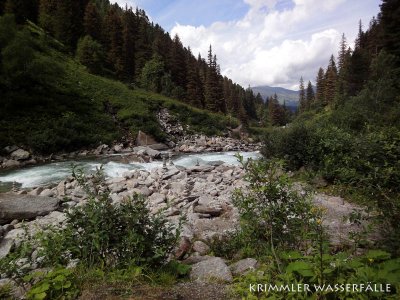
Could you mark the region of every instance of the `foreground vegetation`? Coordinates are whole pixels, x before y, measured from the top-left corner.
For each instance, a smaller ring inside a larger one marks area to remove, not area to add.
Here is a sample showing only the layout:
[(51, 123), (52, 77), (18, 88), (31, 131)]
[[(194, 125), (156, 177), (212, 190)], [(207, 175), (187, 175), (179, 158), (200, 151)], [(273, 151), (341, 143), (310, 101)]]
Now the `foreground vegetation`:
[[(365, 247), (359, 244), (357, 238), (352, 239), (355, 247), (342, 245), (341, 251), (331, 246), (323, 222), (325, 211), (321, 208), (313, 205), (309, 194), (295, 189), (277, 161), (260, 160), (262, 161), (245, 163), (246, 175), (250, 187), (248, 191), (236, 191), (235, 203), (239, 210), (241, 220), (240, 227), (222, 240), (215, 240), (213, 247), (214, 254), (232, 260), (237, 260), (248, 257), (258, 258), (260, 265), (258, 269), (235, 279), (233, 293), (245, 299), (397, 299), (400, 294), (400, 259), (394, 254), (380, 249), (380, 245), (369, 243), (360, 253), (358, 247)], [(348, 284), (364, 284), (364, 290), (360, 292), (345, 290)], [(390, 285), (390, 291), (385, 293), (375, 291), (374, 285)], [(311, 288), (307, 291), (301, 288), (299, 292), (293, 291), (291, 287), (306, 284)], [(278, 285), (278, 289), (269, 289), (263, 285)], [(262, 284), (262, 289), (258, 288), (256, 284)], [(322, 292), (315, 285), (322, 287)], [(367, 289), (368, 284), (372, 285)]]
[[(97, 173), (88, 177), (79, 170), (74, 170), (74, 176), (85, 191), (89, 196), (89, 200), (84, 205), (70, 209), (67, 213), (66, 225), (61, 228), (50, 227), (32, 235), (27, 230), (27, 238), (11, 253), (5, 258), (0, 261), (0, 270), (17, 284), (23, 287), (29, 286), (26, 299), (74, 299), (80, 294), (82, 289), (92, 289), (94, 285), (100, 285), (119, 286), (122, 294), (133, 288), (136, 284), (158, 284), (169, 285), (188, 272), (188, 267), (169, 259), (170, 253), (178, 241), (180, 230), (180, 224), (174, 225), (170, 224), (161, 212), (155, 215), (151, 215), (142, 196), (136, 195), (117, 205), (112, 204), (108, 192), (104, 190), (104, 180), (101, 168)], [(3, 287), (0, 293), (6, 300), (7, 287)], [(32, 272), (27, 265), (35, 264), (37, 270)]]

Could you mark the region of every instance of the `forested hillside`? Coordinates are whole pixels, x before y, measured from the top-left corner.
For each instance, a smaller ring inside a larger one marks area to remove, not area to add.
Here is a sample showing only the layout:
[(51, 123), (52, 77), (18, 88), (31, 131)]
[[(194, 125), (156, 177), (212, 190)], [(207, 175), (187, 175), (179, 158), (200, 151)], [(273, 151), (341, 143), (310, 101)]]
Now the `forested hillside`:
[[(264, 118), (264, 104), (260, 96), (256, 97), (250, 89), (245, 89), (220, 74), (220, 69), (211, 47), (207, 58), (195, 57), (189, 48), (184, 48), (178, 36), (172, 38), (158, 25), (151, 22), (143, 10), (112, 5), (107, 1), (53, 1), (49, 0), (13, 1), (0, 1), (1, 17), (1, 71), (0, 78), (1, 108), (1, 147), (12, 144), (25, 145), (33, 150), (49, 152), (74, 149), (104, 142), (109, 143), (121, 137), (127, 129), (133, 135), (140, 129), (162, 139), (162, 134), (154, 117), (165, 95), (193, 107), (224, 115), (236, 125), (236, 117), (246, 126)], [(210, 124), (226, 119), (222, 116), (208, 122), (206, 112), (202, 112), (204, 121), (200, 117), (184, 118), (193, 125), (203, 122)], [(215, 134), (226, 128), (227, 122), (216, 126), (202, 127), (202, 131)], [(124, 106), (131, 107), (129, 114)], [(147, 95), (145, 91), (157, 93)]]
[(88, 67), (91, 72), (112, 77), (133, 85), (139, 85), (158, 93), (173, 97), (200, 108), (204, 108), (216, 112), (228, 113), (256, 119), (254, 95), (225, 77), (221, 76), (217, 59), (210, 46), (209, 53), (206, 59), (200, 56), (196, 57), (192, 54), (190, 48), (184, 48), (178, 36), (172, 38), (157, 24), (150, 22), (145, 12), (139, 9), (134, 10), (130, 7), (122, 8), (103, 0), (91, 1), (87, 0), (58, 2), (49, 0), (11, 1), (1, 2), (2, 13), (14, 13), (17, 23), (23, 24), (28, 20), (38, 24), (49, 34), (65, 45), (63, 51), (76, 54), (79, 61)]
[(358, 36), (353, 50), (348, 46), (344, 34), (340, 46), (340, 50), (336, 58), (332, 55), (326, 68), (320, 68), (316, 78), (316, 95), (311, 94), (304, 86), (303, 78), (300, 82), (300, 114), (286, 130), (272, 130), (266, 139), (265, 153), (267, 157), (277, 157), (286, 159), (287, 168), (294, 170), (302, 168), (309, 179), (320, 178), (333, 186), (336, 193), (352, 198), (357, 201), (380, 209), (383, 217), (388, 240), (393, 250), (398, 251), (400, 229), (398, 221), (400, 217), (400, 86), (400, 2), (391, 0), (384, 0), (381, 5), (381, 11), (376, 18), (372, 19), (366, 31), (360, 21)]

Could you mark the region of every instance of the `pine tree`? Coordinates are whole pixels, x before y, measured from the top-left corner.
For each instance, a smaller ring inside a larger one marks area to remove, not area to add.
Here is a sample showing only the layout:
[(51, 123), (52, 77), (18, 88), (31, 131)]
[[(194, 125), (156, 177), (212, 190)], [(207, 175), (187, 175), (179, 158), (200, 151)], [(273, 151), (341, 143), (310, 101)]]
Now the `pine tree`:
[(123, 41), (122, 50), (122, 57), (123, 77), (133, 83), (134, 82), (135, 68), (135, 45), (136, 31), (135, 24), (136, 20), (135, 15), (131, 8), (124, 10), (122, 20), (122, 24), (123, 28), (122, 37)]
[[(381, 20), (383, 32), (383, 43), (384, 47), (389, 53), (394, 55), (400, 57), (400, 4), (399, 0), (383, 0), (381, 6)], [(397, 64), (400, 64), (399, 60)]]
[(217, 77), (216, 74), (216, 68), (212, 51), (212, 48), (210, 44), (208, 54), (207, 67), (206, 72), (205, 95), (205, 108), (209, 110), (214, 112), (218, 111), (217, 100), (218, 95), (217, 94), (217, 86), (218, 82), (216, 82)]
[(15, 19), (18, 23), (23, 24), (26, 20), (30, 20), (34, 22), (37, 22), (38, 14), (38, 7), (39, 5), (38, 0), (6, 0), (4, 6), (4, 11), (7, 13), (11, 13), (15, 15)]
[(275, 92), (274, 96), (269, 98), (268, 105), (268, 112), (269, 118), (271, 125), (276, 126), (281, 126), (285, 125), (285, 113), (282, 107), (279, 103), (278, 98), (276, 93)]
[[(141, 71), (147, 61), (150, 60), (152, 54), (152, 50), (150, 46), (149, 37), (149, 21), (147, 16), (143, 10), (137, 9), (135, 13), (136, 17), (137, 37), (135, 41), (135, 74), (136, 78), (139, 78), (141, 74)], [(169, 64), (167, 63), (167, 64), (169, 68)]]
[(250, 85), (245, 91), (245, 95), (243, 103), (246, 113), (249, 117), (249, 118), (254, 120), (257, 119), (257, 114), (255, 104), (255, 97), (252, 90), (251, 91)]
[(350, 75), (348, 79), (348, 93), (351, 97), (357, 95), (364, 85), (368, 77), (369, 65), (368, 54), (364, 48), (356, 47), (351, 56), (349, 67), (349, 73)]
[(199, 72), (196, 59), (192, 56), (189, 48), (189, 54), (187, 60), (187, 73), (186, 98), (186, 102), (187, 102), (194, 106), (201, 108), (203, 107), (203, 104), (201, 84)]
[(123, 71), (122, 50), (123, 44), (122, 27), (121, 18), (117, 6), (112, 6), (109, 10), (107, 15), (105, 19), (105, 30), (107, 33), (107, 40), (108, 50), (107, 54), (108, 62), (118, 77), (123, 77)]
[(0, 14), (1, 16), (4, 12), (6, 0), (0, 0)]
[(309, 109), (314, 101), (314, 97), (315, 98), (313, 86), (312, 87), (311, 81), (308, 81), (308, 83), (306, 91), (306, 109)]
[(215, 89), (216, 99), (217, 111), (225, 114), (227, 112), (227, 108), (226, 103), (224, 98), (223, 87), (223, 78), (220, 73), (220, 67), (218, 63), (217, 62), (217, 58), (215, 54), (213, 59), (215, 68), (215, 73), (214, 75), (216, 79), (216, 84)]
[(364, 33), (362, 27), (362, 22), (363, 21), (359, 20), (359, 28), (357, 37), (355, 43), (355, 49), (358, 49), (363, 48), (364, 44)]
[(299, 108), (300, 112), (302, 112), (306, 110), (307, 108), (306, 98), (306, 94), (305, 90), (303, 77), (300, 78), (299, 87)]
[(335, 95), (335, 99), (334, 101), (336, 105), (341, 105), (345, 102), (348, 97), (349, 89), (350, 68), (351, 60), (351, 49), (350, 47), (343, 51), (343, 40), (342, 42), (339, 54), (339, 59), (340, 67), (337, 78)]
[(324, 93), (325, 87), (325, 73), (323, 69), (324, 68), (320, 68), (316, 79), (316, 97), (315, 102), (320, 105), (323, 105), (325, 102), (325, 91)]
[(336, 87), (337, 75), (337, 70), (335, 60), (333, 55), (331, 55), (325, 76), (325, 87), (324, 92), (325, 104), (329, 104), (329, 105), (334, 103), (335, 91)]
[(185, 87), (186, 85), (186, 62), (184, 49), (180, 39), (178, 35), (174, 35), (172, 46), (170, 49), (170, 54), (169, 65), (173, 82), (178, 86)]
[(102, 41), (102, 20), (99, 12), (95, 3), (91, 1), (90, 1), (86, 7), (84, 17), (84, 30), (85, 34), (90, 36), (94, 39), (98, 41)]
[(344, 66), (346, 60), (347, 48), (347, 43), (346, 38), (344, 32), (342, 35), (338, 57), (338, 62), (339, 74)]
[(54, 36), (55, 30), (56, 14), (58, 1), (56, 0), (40, 0), (39, 11), (39, 23), (41, 27)]

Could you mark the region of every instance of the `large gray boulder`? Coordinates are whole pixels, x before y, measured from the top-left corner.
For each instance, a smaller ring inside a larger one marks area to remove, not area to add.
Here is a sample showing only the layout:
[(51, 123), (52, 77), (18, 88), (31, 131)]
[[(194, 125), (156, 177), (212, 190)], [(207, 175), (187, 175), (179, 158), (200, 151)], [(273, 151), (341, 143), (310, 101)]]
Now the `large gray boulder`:
[(255, 259), (251, 258), (248, 258), (240, 260), (239, 261), (229, 266), (230, 269), (233, 275), (237, 276), (238, 275), (242, 275), (252, 271), (256, 270), (256, 269), (258, 265), (258, 261)]
[(22, 164), (19, 161), (11, 159), (7, 160), (8, 159), (4, 160), (4, 161), (2, 165), (5, 168), (13, 168), (18, 167)]
[(18, 149), (11, 153), (11, 158), (17, 160), (25, 160), (29, 158), (30, 157), (30, 153), (29, 152), (22, 149)]
[(38, 216), (48, 215), (47, 214), (58, 209), (59, 205), (59, 200), (55, 198), (37, 196), (29, 195), (20, 195), (9, 193), (0, 194), (0, 224), (6, 224), (10, 222), (15, 219), (21, 220), (24, 219), (32, 219)]
[(207, 260), (197, 263), (193, 265), (190, 274), (190, 278), (192, 281), (209, 282), (232, 282), (233, 278), (229, 268), (221, 258), (217, 257), (214, 257)]

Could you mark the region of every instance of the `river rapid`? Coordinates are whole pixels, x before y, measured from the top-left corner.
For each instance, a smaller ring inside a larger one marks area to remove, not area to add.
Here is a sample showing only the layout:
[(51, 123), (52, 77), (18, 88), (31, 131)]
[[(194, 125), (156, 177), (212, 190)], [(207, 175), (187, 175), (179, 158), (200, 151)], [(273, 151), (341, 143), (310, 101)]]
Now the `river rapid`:
[[(83, 160), (68, 160), (50, 163), (6, 171), (0, 172), (0, 191), (9, 191), (14, 181), (20, 188), (30, 188), (52, 184), (56, 184), (72, 174), (72, 165), (82, 168), (85, 172), (93, 172), (102, 165), (105, 174), (107, 178), (121, 177), (125, 172), (137, 169), (142, 169), (150, 171), (163, 165), (163, 160), (156, 160), (149, 162), (143, 162), (127, 161), (124, 156), (129, 157), (129, 153), (125, 155), (111, 155), (99, 157), (82, 159)], [(199, 165), (220, 164), (224, 163), (228, 165), (239, 165), (236, 155), (238, 153), (243, 156), (245, 160), (250, 158), (255, 159), (260, 158), (261, 154), (257, 151), (252, 152), (227, 152), (184, 154), (173, 157), (171, 160), (175, 166), (189, 167)], [(164, 156), (168, 157), (168, 152), (163, 152)]]

